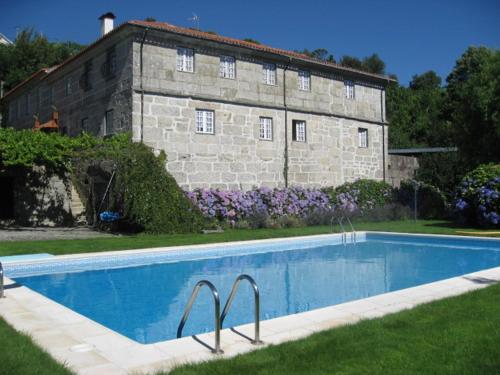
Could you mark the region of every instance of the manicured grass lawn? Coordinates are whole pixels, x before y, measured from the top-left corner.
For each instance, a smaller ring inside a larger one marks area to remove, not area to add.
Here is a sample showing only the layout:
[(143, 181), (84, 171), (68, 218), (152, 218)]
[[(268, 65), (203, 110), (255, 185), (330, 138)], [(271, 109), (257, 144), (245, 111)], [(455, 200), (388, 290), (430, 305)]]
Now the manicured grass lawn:
[(276, 375), (325, 374), (447, 374), (451, 375), (464, 374), (500, 374), (500, 296), (500, 285), (495, 285), (482, 290), (420, 306), (414, 309), (375, 320), (364, 321), (358, 324), (319, 333), (302, 340), (283, 344), (243, 355), (227, 360), (220, 360), (181, 367), (170, 373), (174, 375), (217, 374), (271, 374)]
[[(272, 229), (263, 229), (253, 230), (249, 229), (227, 230), (223, 233), (201, 234), (158, 235), (142, 234), (131, 236), (118, 236), (114, 238), (102, 238), (71, 240), (26, 241), (8, 241), (0, 242), (0, 256), (5, 255), (27, 254), (32, 253), (50, 253), (55, 255), (116, 250), (171, 246), (260, 239), (320, 234), (331, 233), (332, 229), (330, 226), (315, 226), (311, 227)], [(416, 233), (439, 234), (449, 234), (456, 235), (458, 231), (482, 232), (484, 231), (472, 228), (459, 228), (447, 221), (425, 220), (416, 221), (403, 221), (360, 223), (355, 223), (355, 230), (362, 230)], [(339, 228), (334, 228), (337, 232)]]

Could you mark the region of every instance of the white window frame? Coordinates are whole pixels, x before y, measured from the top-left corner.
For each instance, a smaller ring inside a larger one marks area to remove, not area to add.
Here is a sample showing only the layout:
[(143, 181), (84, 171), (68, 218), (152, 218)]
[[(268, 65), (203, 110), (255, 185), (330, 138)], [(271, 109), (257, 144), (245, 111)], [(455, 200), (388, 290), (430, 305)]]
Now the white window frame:
[(177, 71), (184, 72), (188, 72), (193, 73), (194, 71), (194, 50), (189, 48), (179, 47), (177, 49)]
[(302, 70), (298, 70), (298, 89), (302, 91), (310, 91), (311, 85), (311, 75), (309, 71)]
[(345, 82), (344, 80), (345, 93), (345, 97), (348, 99), (355, 99), (355, 85), (354, 81), (350, 80), (346, 80)]
[(223, 78), (231, 79), (235, 79), (236, 73), (236, 61), (235, 57), (226, 55), (221, 55), (220, 58), (220, 77)]
[(368, 129), (364, 128), (358, 128), (358, 147), (361, 148), (368, 148), (369, 141), (368, 138)]
[(273, 119), (269, 117), (260, 117), (259, 122), (259, 139), (262, 140), (272, 141), (273, 139)]
[(305, 143), (306, 141), (306, 121), (302, 120), (293, 120), (292, 122), (293, 128), (294, 126), (293, 132), (295, 136), (296, 137), (292, 140), (296, 142), (301, 142)]
[(213, 110), (196, 109), (195, 115), (195, 119), (196, 133), (201, 134), (215, 134), (215, 115)]
[(276, 65), (271, 63), (265, 63), (262, 65), (263, 79), (263, 83), (269, 85), (276, 85), (276, 78), (277, 74)]

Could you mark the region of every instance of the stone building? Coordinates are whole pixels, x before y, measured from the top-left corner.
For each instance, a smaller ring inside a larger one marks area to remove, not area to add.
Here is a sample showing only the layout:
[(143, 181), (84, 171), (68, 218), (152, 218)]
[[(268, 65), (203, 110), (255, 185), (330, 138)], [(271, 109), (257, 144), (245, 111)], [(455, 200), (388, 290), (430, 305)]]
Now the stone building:
[(59, 125), (62, 132), (74, 136), (83, 131), (102, 136), (124, 131), (132, 131), (134, 139), (166, 153), (168, 170), (183, 188), (214, 187), (229, 189), (244, 189), (262, 185), (273, 187), (286, 185), (319, 186), (337, 185), (360, 178), (386, 179), (387, 125), (385, 113), (385, 88), (390, 78), (319, 61), (298, 53), (158, 22), (129, 21), (113, 29), (113, 14), (102, 15), (102, 36), (95, 42), (59, 66), (41, 70), (8, 92), (2, 100), (8, 109), (7, 125), (20, 129), (33, 127), (35, 113), (43, 123), (51, 117), (54, 106), (59, 113)]

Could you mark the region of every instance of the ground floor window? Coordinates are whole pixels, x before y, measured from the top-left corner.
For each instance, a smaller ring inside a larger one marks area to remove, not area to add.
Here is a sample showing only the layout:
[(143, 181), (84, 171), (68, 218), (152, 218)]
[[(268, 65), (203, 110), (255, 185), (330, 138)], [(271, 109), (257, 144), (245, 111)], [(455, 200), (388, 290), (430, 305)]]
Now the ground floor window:
[(272, 140), (273, 138), (273, 122), (272, 118), (264, 117), (260, 117), (260, 121), (259, 138), (262, 140)]
[(293, 120), (292, 125), (292, 140), (298, 142), (306, 142), (306, 122), (301, 120)]
[(214, 134), (214, 111), (208, 110), (196, 110), (196, 132), (204, 134)]
[(367, 148), (368, 146), (368, 129), (362, 128), (358, 128), (358, 146), (361, 148)]
[(113, 114), (113, 110), (107, 110), (105, 114), (104, 133), (104, 135), (109, 135), (114, 133), (114, 129), (113, 120), (114, 122)]

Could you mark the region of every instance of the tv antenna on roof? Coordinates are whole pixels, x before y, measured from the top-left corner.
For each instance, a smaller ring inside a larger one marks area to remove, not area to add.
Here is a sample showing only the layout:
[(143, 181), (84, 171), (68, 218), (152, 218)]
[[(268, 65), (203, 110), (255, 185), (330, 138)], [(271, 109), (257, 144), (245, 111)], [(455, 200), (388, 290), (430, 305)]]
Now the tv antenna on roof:
[(192, 22), (194, 23), (195, 29), (199, 31), (200, 29), (199, 24), (200, 26), (200, 17), (194, 13), (193, 12), (193, 16), (190, 18), (187, 19)]

